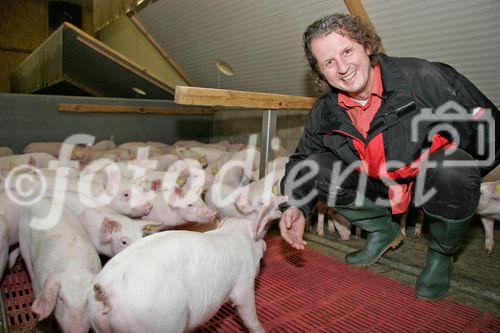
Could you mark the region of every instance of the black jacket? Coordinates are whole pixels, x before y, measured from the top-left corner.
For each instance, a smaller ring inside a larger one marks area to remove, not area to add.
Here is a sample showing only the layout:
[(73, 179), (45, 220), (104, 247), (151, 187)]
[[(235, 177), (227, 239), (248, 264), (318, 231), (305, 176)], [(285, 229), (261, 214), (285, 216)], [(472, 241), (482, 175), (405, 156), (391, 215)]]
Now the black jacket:
[[(314, 153), (331, 152), (339, 159), (348, 164), (361, 160), (353, 144), (353, 136), (366, 144), (382, 132), (386, 161), (400, 161), (408, 165), (421, 155), (423, 149), (428, 148), (431, 144), (426, 135), (438, 124), (449, 123), (456, 129), (460, 138), (459, 147), (479, 160), (484, 160), (492, 153), (494, 157), (492, 163), (480, 166), (481, 175), (485, 175), (499, 163), (500, 153), (500, 140), (496, 140), (500, 132), (500, 113), (493, 103), (476, 88), (470, 81), (448, 65), (414, 58), (397, 58), (379, 54), (378, 57), (382, 75), (383, 87), (382, 103), (372, 122), (366, 140), (356, 129), (345, 110), (338, 105), (338, 94), (335, 90), (323, 96), (316, 101), (305, 125), (304, 132), (295, 151), (286, 167), (286, 172), (281, 184), (281, 191), (285, 194), (285, 180), (291, 168), (297, 163)], [(481, 108), (489, 109), (494, 120), (494, 124), (484, 121), (484, 116), (472, 121), (472, 114)], [(301, 208), (307, 216), (314, 202)], [(445, 131), (439, 133), (446, 137), (453, 138), (450, 132)], [(311, 189), (299, 188), (293, 192), (304, 191), (303, 196)], [(478, 144), (478, 136), (481, 136), (481, 143), (485, 145), (482, 150)], [(432, 109), (433, 113), (420, 113), (425, 108)], [(445, 114), (434, 112), (446, 103), (446, 107), (440, 109)], [(495, 129), (494, 138), (490, 137), (492, 125)], [(459, 113), (461, 105), (466, 115)]]

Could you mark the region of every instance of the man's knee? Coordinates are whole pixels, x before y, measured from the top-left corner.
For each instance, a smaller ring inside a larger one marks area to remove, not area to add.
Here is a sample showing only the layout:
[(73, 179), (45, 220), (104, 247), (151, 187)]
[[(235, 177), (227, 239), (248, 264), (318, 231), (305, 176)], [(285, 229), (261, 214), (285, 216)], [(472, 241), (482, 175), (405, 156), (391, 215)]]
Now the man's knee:
[[(458, 149), (448, 156), (444, 150), (439, 151), (431, 155), (429, 160), (436, 163), (426, 171), (425, 184), (426, 192), (432, 188), (436, 191), (435, 195), (423, 205), (427, 212), (452, 219), (461, 219), (469, 216), (473, 214), (478, 204), (480, 192), (479, 193), (481, 179), (478, 167), (474, 165), (474, 160), (469, 154), (462, 150)], [(446, 162), (454, 162), (450, 165)]]

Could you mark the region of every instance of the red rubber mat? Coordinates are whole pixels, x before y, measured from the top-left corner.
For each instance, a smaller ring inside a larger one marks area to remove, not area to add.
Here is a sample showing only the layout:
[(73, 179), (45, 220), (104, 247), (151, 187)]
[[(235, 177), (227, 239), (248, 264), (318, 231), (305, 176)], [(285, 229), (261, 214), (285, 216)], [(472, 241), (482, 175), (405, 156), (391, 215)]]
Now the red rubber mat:
[[(338, 260), (309, 249), (302, 252), (292, 249), (279, 236), (267, 237), (267, 250), (261, 264), (260, 274), (256, 281), (256, 292), (258, 316), (267, 332), (301, 333), (306, 332), (437, 332), (500, 332), (500, 318), (483, 311), (446, 300), (434, 303), (416, 300), (413, 287), (403, 285), (380, 274), (349, 266)], [(27, 273), (23, 263), (19, 261), (14, 268), (5, 276), (1, 287), (6, 303), (10, 332), (35, 332), (32, 328), (36, 324), (36, 319), (31, 312), (29, 306), (33, 299), (33, 294)], [(208, 323), (197, 332), (246, 332), (236, 312), (230, 305), (226, 304)]]
[[(267, 332), (385, 332), (500, 332), (500, 318), (484, 311), (445, 300), (433, 303), (417, 300), (413, 286), (407, 286), (376, 273), (347, 265), (339, 260), (309, 249), (298, 251), (291, 248), (279, 236), (267, 237), (267, 250), (262, 262), (260, 274), (256, 281), (256, 292), (258, 317)], [(197, 332), (246, 332), (234, 308), (227, 304)]]
[(2, 281), (1, 287), (1, 291), (4, 299), (7, 316), (4, 320), (8, 325), (10, 333), (22, 332), (24, 333), (35, 332), (35, 326), (37, 322), (36, 316), (31, 311), (30, 307), (34, 297), (29, 275), (23, 261), (22, 260), (18, 260), (14, 267), (6, 273)]

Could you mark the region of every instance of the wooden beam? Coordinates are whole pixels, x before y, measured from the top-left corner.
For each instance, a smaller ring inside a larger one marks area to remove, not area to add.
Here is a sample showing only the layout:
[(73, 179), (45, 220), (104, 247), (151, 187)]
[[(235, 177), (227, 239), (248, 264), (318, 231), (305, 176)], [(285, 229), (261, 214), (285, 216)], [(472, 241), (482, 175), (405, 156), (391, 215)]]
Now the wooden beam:
[(192, 86), (193, 84), (189, 79), (186, 74), (167, 54), (151, 35), (147, 32), (145, 28), (139, 21), (135, 16), (135, 12), (132, 11), (127, 14), (127, 16), (131, 21), (138, 29), (151, 44), (160, 54), (175, 70), (183, 80), (187, 83)]
[(191, 105), (214, 106), (245, 108), (256, 109), (310, 109), (317, 98), (265, 93), (237, 91), (232, 90), (205, 88), (182, 86), (177, 86), (175, 92), (175, 102), (179, 104)]
[(94, 112), (117, 113), (133, 113), (152, 114), (150, 113), (158, 114), (181, 115), (213, 115), (216, 111), (211, 108), (185, 108), (163, 107), (142, 107), (118, 105), (108, 105), (86, 104), (76, 104), (60, 103), (58, 106), (58, 110), (62, 112)]
[(63, 74), (63, 81), (65, 81), (74, 86), (84, 91), (92, 96), (99, 97), (110, 97), (112, 96), (107, 96), (102, 92), (92, 88), (87, 85), (82, 83), (77, 79), (73, 77), (66, 73), (67, 74)]
[[(376, 31), (376, 30), (367, 13), (363, 4), (361, 0), (344, 0), (345, 3), (349, 11), (352, 15), (360, 17), (361, 21), (366, 24), (374, 31)], [(380, 52), (385, 52), (383, 47), (381, 43), (380, 50)]]

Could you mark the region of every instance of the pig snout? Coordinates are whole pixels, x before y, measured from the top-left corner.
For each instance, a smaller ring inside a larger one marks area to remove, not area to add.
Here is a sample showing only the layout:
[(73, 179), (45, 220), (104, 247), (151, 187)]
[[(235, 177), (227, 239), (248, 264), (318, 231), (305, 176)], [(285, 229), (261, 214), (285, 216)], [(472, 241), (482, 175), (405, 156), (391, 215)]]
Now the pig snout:
[(132, 209), (131, 212), (130, 216), (133, 217), (139, 217), (148, 216), (151, 212), (153, 208), (153, 204), (149, 202), (139, 206)]
[(207, 207), (202, 208), (202, 215), (207, 217), (207, 218), (209, 222), (215, 219), (216, 218), (218, 213), (217, 210), (214, 209), (207, 206)]
[(195, 205), (189, 206), (189, 205), (181, 209), (181, 213), (186, 221), (196, 222), (201, 223), (207, 223), (212, 221), (216, 218), (217, 214), (217, 210), (205, 205)]

